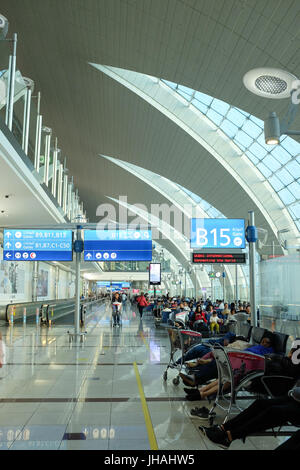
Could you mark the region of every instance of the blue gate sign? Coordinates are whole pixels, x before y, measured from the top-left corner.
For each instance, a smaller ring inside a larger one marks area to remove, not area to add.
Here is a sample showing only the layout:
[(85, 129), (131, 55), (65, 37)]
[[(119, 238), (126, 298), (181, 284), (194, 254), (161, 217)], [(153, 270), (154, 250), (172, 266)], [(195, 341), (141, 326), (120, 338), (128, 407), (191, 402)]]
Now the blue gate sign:
[(3, 260), (10, 261), (73, 261), (73, 234), (72, 230), (24, 230), (20, 229), (16, 230), (4, 229), (3, 248)]
[(245, 223), (244, 219), (215, 219), (207, 218), (199, 219), (193, 218), (191, 221), (191, 248), (200, 249), (219, 249), (217, 248), (224, 249), (245, 248)]
[(97, 286), (98, 287), (110, 287), (111, 285), (110, 281), (98, 281), (96, 282)]
[(152, 232), (148, 230), (85, 230), (84, 235), (84, 261), (91, 261), (152, 261)]
[(119, 282), (112, 282), (111, 285), (112, 290), (116, 291), (118, 290), (122, 290), (122, 282), (118, 283)]

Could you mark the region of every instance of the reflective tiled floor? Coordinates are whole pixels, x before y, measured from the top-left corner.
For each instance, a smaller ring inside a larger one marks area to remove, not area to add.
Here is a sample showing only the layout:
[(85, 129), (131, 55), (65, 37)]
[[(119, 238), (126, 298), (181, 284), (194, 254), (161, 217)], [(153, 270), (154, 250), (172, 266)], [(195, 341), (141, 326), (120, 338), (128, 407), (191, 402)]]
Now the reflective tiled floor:
[[(195, 406), (207, 406), (207, 402), (185, 402), (182, 384), (175, 386), (171, 380), (177, 375), (175, 370), (169, 370), (168, 380), (164, 383), (163, 374), (169, 361), (169, 342), (165, 329), (155, 329), (152, 317), (144, 315), (142, 324), (130, 305), (124, 314), (122, 328), (110, 326), (110, 308), (103, 305), (89, 315), (86, 327), (87, 335), (84, 343), (70, 343), (67, 332), (71, 326), (56, 324), (50, 328), (31, 325), (0, 326), (7, 349), (7, 363), (0, 371), (0, 450), (26, 449), (65, 450), (71, 449), (96, 450), (150, 450), (153, 445), (149, 432), (153, 435), (159, 450), (196, 450), (219, 449), (202, 436), (198, 430), (199, 420), (190, 417), (189, 410)], [(243, 445), (242, 441), (235, 441), (229, 449), (274, 449), (283, 439), (251, 437)], [(144, 416), (148, 409), (150, 422)]]

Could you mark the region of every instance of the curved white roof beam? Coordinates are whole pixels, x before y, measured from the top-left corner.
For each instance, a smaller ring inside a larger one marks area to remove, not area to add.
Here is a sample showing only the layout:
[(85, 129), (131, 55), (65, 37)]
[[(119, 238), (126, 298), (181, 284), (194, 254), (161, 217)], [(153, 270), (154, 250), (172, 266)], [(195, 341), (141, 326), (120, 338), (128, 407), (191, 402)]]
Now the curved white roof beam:
[[(168, 249), (176, 258), (175, 254), (179, 256), (178, 260), (183, 267), (186, 268), (188, 267), (190, 260), (190, 249), (189, 242), (186, 237), (185, 237), (171, 226), (154, 215), (147, 212), (141, 208), (131, 204), (125, 202), (112, 197), (106, 196), (107, 198), (131, 211), (132, 212), (152, 226), (155, 226), (160, 233), (165, 237), (165, 240), (170, 242), (174, 250)], [(207, 273), (203, 271), (200, 276), (196, 276), (197, 282), (199, 283), (199, 287), (207, 285), (209, 281)], [(161, 245), (165, 245), (163, 244), (161, 239), (158, 243)]]
[[(291, 214), (293, 209), (298, 215), (298, 206), (288, 207), (280, 196), (291, 194), (292, 205), (297, 202), (290, 191), (286, 192), (287, 188), (281, 193), (276, 191), (267, 180), (261, 170), (264, 163), (263, 159), (259, 168), (255, 166), (256, 161), (249, 158), (248, 153), (250, 149), (240, 145), (226, 134), (222, 128), (212, 120), (212, 113), (207, 112), (207, 116), (201, 111), (200, 106), (196, 107), (194, 101), (198, 92), (191, 90), (194, 94), (185, 94), (182, 89), (180, 95), (176, 90), (177, 84), (169, 86), (171, 82), (164, 82), (160, 79), (143, 74), (118, 68), (90, 63), (97, 69), (120, 83), (135, 93), (161, 112), (179, 126), (208, 151), (241, 186), (241, 190), (246, 191), (263, 215), (275, 237), (279, 236), (278, 231), (289, 228), (289, 232), (285, 234), (285, 238), (294, 243), (299, 235), (299, 231), (296, 225), (297, 220), (292, 218)], [(225, 105), (227, 114), (237, 110), (228, 104), (215, 100), (220, 104)], [(237, 138), (245, 137), (241, 132), (246, 133), (240, 129)], [(249, 115), (240, 110), (240, 114), (246, 119)], [(296, 154), (291, 164), (298, 165)], [(297, 152), (297, 142), (295, 141), (293, 152)], [(277, 175), (272, 174), (273, 180), (277, 183)], [(253, 138), (250, 143), (259, 144)], [(273, 166), (275, 157), (271, 156)], [(262, 141), (259, 145), (263, 148)]]
[[(134, 164), (112, 157), (101, 155), (99, 155), (124, 169), (147, 184), (166, 198), (186, 216), (190, 219), (193, 217), (204, 218), (215, 217), (226, 218), (223, 214), (200, 197), (183, 187), (158, 174)], [(228, 278), (227, 283), (228, 281), (233, 291), (234, 287), (233, 267), (224, 265), (224, 268)], [(243, 269), (241, 271), (245, 279), (246, 279)], [(190, 250), (187, 253), (188, 259), (190, 255)], [(187, 244), (189, 250), (190, 248), (189, 243)]]

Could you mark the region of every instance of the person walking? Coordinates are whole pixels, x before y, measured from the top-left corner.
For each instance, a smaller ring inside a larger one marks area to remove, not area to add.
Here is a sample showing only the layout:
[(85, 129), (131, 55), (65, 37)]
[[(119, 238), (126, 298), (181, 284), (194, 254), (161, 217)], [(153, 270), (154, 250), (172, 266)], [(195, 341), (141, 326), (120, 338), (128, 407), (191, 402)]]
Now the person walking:
[(137, 303), (139, 311), (140, 317), (141, 319), (143, 315), (143, 311), (144, 307), (148, 306), (149, 304), (146, 299), (143, 292), (142, 292), (140, 296), (137, 299)]

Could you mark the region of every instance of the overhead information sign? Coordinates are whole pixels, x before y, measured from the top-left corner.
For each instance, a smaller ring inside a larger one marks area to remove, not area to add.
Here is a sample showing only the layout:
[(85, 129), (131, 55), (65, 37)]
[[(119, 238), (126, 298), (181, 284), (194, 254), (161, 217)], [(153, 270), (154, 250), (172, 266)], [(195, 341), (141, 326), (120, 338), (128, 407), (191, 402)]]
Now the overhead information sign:
[(14, 230), (4, 229), (3, 248), (3, 259), (7, 261), (72, 261), (73, 257), (73, 234), (71, 230)]
[(110, 281), (97, 281), (97, 287), (110, 287), (111, 284)]
[(221, 254), (215, 253), (209, 253), (205, 252), (203, 253), (193, 253), (193, 260), (192, 258), (193, 263), (206, 264), (242, 264), (246, 263), (246, 253), (229, 254), (219, 253)]
[(143, 230), (139, 231), (131, 230), (85, 230), (84, 235), (84, 261), (152, 261), (152, 235), (151, 231)]
[(199, 219), (193, 218), (191, 221), (191, 248), (198, 249), (238, 249), (245, 248), (245, 223), (244, 219), (213, 219), (207, 218)]

